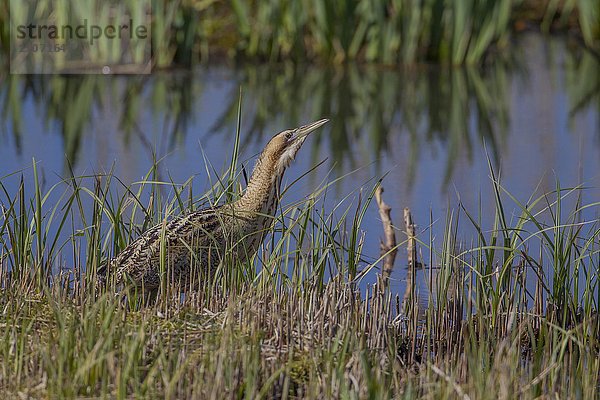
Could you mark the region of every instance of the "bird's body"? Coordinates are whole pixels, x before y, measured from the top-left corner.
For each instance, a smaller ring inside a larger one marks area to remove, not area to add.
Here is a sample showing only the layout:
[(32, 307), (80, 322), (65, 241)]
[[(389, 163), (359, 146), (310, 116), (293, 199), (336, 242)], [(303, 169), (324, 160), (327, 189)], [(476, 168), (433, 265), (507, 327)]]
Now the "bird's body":
[(169, 278), (172, 282), (187, 285), (199, 274), (215, 271), (220, 264), (226, 262), (245, 262), (255, 254), (272, 224), (278, 204), (281, 179), (286, 168), (293, 159), (309, 133), (326, 123), (328, 120), (321, 120), (296, 129), (281, 132), (271, 139), (259, 157), (245, 192), (241, 198), (235, 202), (190, 213), (159, 224), (149, 229), (119, 253), (99, 274), (104, 275), (115, 272), (117, 283), (129, 283), (147, 290), (154, 290), (158, 288), (162, 279)]

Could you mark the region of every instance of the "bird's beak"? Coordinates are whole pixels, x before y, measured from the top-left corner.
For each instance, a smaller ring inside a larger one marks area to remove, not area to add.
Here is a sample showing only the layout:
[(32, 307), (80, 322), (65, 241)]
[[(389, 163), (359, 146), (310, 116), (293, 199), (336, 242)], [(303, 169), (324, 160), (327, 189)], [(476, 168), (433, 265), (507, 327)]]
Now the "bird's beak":
[(296, 129), (294, 135), (290, 140), (291, 141), (295, 141), (299, 139), (304, 138), (317, 129), (325, 124), (330, 120), (328, 119), (322, 119), (300, 127)]

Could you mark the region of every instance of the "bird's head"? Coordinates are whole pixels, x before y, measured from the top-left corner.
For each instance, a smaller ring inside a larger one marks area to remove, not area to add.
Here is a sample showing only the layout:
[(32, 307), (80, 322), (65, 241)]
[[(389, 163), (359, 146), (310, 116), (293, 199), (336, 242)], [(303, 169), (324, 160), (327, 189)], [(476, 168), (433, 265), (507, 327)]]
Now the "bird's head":
[(246, 191), (240, 200), (243, 210), (254, 207), (258, 210), (262, 210), (264, 200), (269, 199), (274, 188), (278, 189), (284, 172), (289, 164), (293, 160), (309, 134), (329, 121), (328, 119), (323, 119), (294, 129), (285, 130), (275, 135), (268, 143), (259, 157), (255, 166)]
[(322, 119), (294, 129), (285, 130), (275, 135), (268, 143), (263, 152), (262, 158), (268, 158), (274, 170), (276, 176), (281, 176), (289, 164), (293, 160), (309, 134), (325, 124), (330, 120)]

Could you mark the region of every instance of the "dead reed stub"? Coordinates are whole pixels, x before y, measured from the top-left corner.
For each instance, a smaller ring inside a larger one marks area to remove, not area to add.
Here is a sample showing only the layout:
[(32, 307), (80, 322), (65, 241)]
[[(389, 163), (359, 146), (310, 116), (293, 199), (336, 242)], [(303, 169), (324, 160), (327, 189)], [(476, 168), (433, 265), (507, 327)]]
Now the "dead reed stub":
[(383, 201), (382, 196), (384, 190), (382, 186), (378, 186), (375, 192), (375, 197), (383, 227), (384, 235), (384, 240), (380, 240), (380, 246), (381, 254), (384, 258), (384, 262), (382, 272), (383, 277), (387, 280), (390, 277), (393, 270), (395, 259), (397, 252), (397, 245), (393, 222), (391, 218), (391, 207)]

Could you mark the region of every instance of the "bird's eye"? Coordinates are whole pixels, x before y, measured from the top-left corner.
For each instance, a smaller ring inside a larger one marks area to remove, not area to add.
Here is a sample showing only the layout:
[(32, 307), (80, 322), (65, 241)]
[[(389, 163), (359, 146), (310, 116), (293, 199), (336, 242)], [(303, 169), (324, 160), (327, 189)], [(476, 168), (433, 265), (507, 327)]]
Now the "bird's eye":
[(293, 136), (293, 131), (288, 131), (290, 132), (287, 132), (285, 136), (287, 140), (291, 139)]

